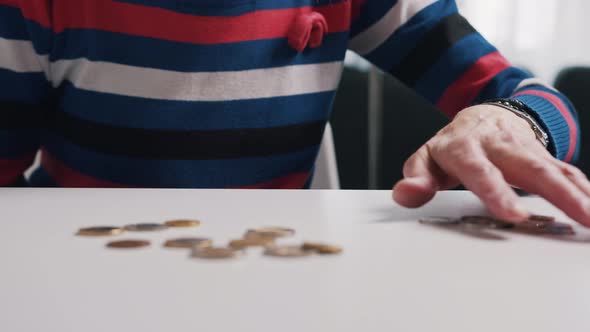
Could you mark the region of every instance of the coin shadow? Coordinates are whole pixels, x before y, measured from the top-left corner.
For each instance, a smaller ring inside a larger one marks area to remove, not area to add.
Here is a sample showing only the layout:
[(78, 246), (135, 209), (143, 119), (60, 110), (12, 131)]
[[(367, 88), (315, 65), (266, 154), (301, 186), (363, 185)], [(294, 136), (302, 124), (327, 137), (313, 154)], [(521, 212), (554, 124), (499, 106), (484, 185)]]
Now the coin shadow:
[(458, 234), (462, 236), (466, 236), (483, 240), (490, 241), (503, 241), (508, 240), (508, 238), (497, 233), (483, 228), (478, 228), (474, 227), (472, 228), (468, 228), (457, 226), (442, 225), (430, 224), (420, 224), (426, 227), (430, 227), (444, 231)]

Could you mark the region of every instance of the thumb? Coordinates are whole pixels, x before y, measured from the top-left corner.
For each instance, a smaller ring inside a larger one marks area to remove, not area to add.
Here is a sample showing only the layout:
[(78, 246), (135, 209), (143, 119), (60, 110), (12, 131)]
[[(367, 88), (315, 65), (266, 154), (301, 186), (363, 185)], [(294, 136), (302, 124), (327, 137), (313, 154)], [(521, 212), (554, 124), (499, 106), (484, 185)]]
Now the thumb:
[(430, 154), (426, 145), (423, 145), (420, 149), (409, 158), (404, 165), (403, 172), (404, 178), (395, 185), (393, 189), (393, 199), (399, 204), (405, 207), (412, 208), (416, 208), (422, 206), (433, 198), (438, 190), (450, 188), (458, 184), (458, 181), (452, 179), (441, 170)]

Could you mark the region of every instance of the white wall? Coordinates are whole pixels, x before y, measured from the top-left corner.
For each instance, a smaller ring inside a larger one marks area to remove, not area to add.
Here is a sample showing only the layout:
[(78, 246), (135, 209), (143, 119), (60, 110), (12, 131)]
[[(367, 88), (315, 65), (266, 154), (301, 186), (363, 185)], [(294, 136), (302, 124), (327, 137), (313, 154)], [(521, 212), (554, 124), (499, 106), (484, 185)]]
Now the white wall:
[(585, 65), (590, 66), (590, 1), (586, 0), (457, 0), (461, 11), (480, 32), (497, 47), (510, 60), (515, 64), (526, 67), (545, 80), (551, 82), (562, 67), (574, 65)]

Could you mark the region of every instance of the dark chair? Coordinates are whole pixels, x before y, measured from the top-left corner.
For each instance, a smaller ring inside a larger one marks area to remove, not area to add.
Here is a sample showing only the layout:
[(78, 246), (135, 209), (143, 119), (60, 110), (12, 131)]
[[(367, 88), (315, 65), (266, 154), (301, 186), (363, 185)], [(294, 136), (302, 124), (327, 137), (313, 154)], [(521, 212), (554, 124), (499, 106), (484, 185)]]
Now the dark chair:
[(579, 159), (576, 164), (586, 175), (590, 176), (590, 156), (585, 152), (590, 146), (590, 67), (570, 67), (562, 70), (558, 75), (555, 81), (555, 87), (566, 95), (574, 105), (578, 113), (581, 133), (581, 149)]
[[(448, 123), (448, 119), (438, 111), (434, 106), (397, 80), (388, 75), (384, 75), (382, 129), (382, 138), (380, 156), (380, 164), (378, 170), (378, 189), (391, 189), (392, 185), (402, 178), (402, 168), (405, 160), (440, 129)], [(333, 128), (340, 183), (342, 189), (368, 189), (368, 112), (367, 108), (368, 94), (368, 73), (357, 69), (345, 67), (342, 79), (334, 104), (333, 112), (330, 122)]]

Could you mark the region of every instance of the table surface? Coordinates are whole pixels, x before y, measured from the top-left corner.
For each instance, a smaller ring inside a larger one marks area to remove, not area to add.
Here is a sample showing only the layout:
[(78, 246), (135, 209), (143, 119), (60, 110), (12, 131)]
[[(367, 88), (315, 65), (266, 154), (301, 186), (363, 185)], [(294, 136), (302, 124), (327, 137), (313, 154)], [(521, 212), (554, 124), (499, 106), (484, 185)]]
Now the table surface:
[[(425, 216), (457, 216), (484, 212), (482, 205), (472, 194), (465, 192), (443, 192), (423, 209), (407, 210), (394, 205), (389, 191), (321, 191), (38, 189), (1, 189), (0, 194), (0, 261), (2, 265), (0, 289), (0, 331), (127, 331), (241, 331), (454, 331), (590, 331), (590, 231), (576, 226), (577, 236), (564, 240), (502, 232), (498, 238), (483, 238), (417, 223), (417, 218)], [(285, 242), (316, 240), (342, 245), (346, 251), (338, 256), (318, 256), (296, 259), (280, 259), (264, 256), (256, 249), (235, 261), (209, 261), (190, 259), (187, 251), (161, 248), (162, 241), (172, 237), (194, 235), (212, 237), (218, 245), (240, 236), (248, 228), (265, 225), (289, 226), (297, 230), (296, 237)], [(145, 234), (125, 234), (118, 238), (147, 238), (155, 243), (151, 248), (123, 252), (105, 248), (106, 238), (84, 238), (73, 235), (79, 227), (98, 225), (122, 225), (138, 222), (160, 222), (172, 218), (199, 218), (203, 223), (200, 228)], [(569, 222), (558, 210), (539, 198), (526, 198), (524, 203), (536, 213), (551, 214)]]

